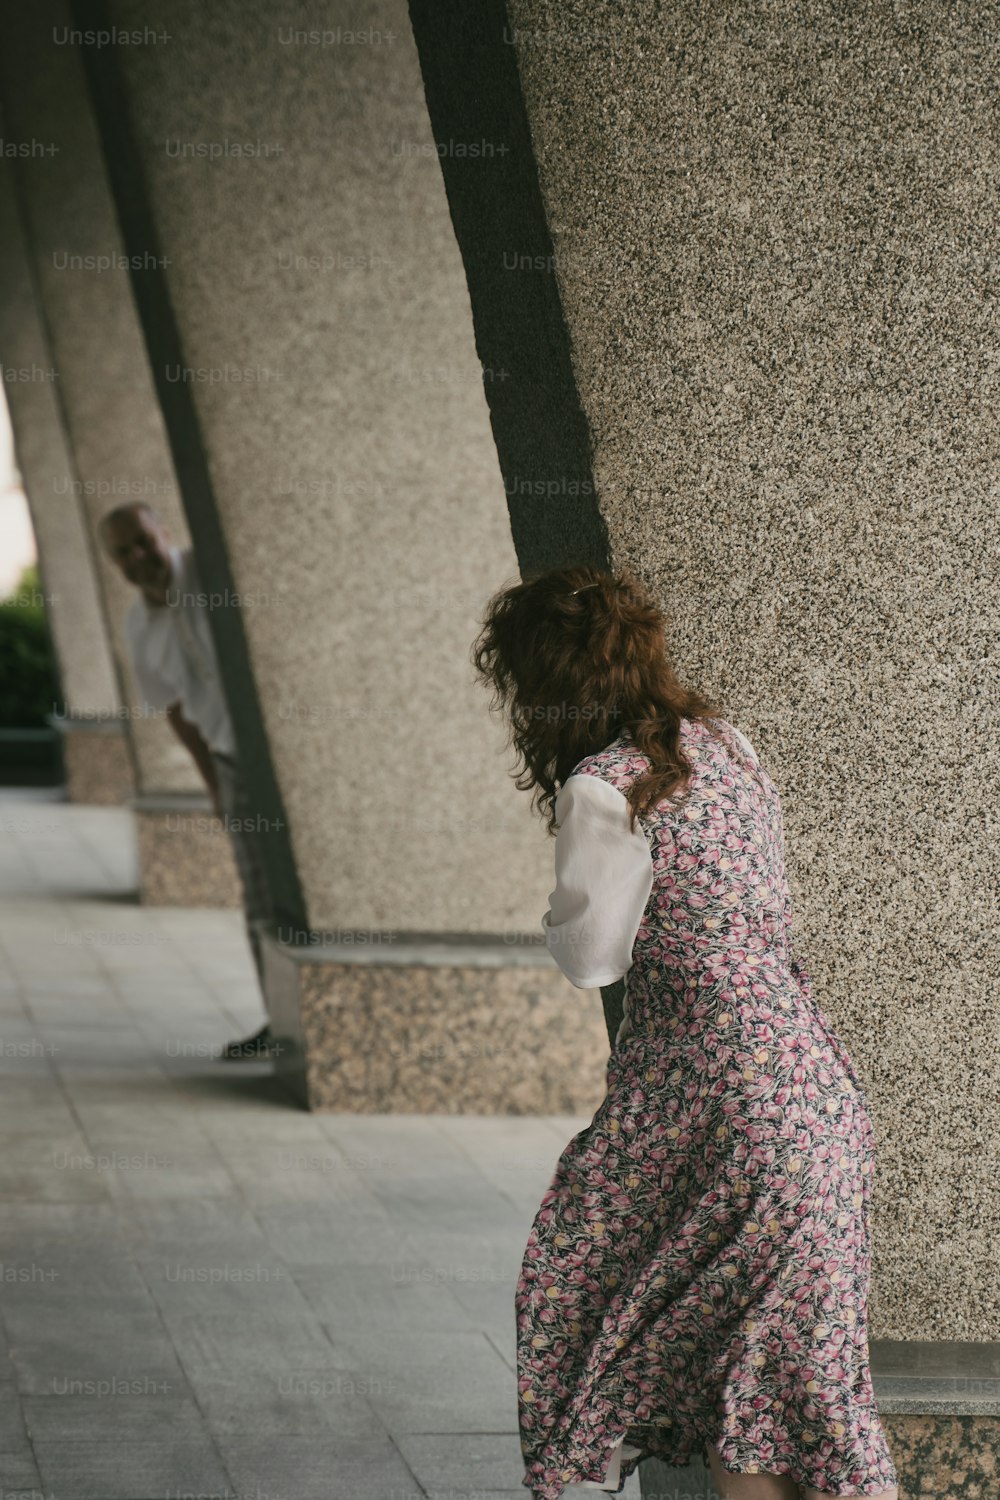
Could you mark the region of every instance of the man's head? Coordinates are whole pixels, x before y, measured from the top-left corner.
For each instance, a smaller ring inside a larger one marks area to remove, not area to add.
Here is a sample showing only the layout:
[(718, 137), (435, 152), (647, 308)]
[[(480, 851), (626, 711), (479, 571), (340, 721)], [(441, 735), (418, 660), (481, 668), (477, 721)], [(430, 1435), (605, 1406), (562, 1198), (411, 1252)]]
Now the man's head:
[(151, 595), (161, 594), (169, 587), (172, 577), (169, 536), (159, 515), (150, 506), (139, 502), (119, 506), (106, 513), (99, 523), (99, 535), (105, 551), (129, 582)]

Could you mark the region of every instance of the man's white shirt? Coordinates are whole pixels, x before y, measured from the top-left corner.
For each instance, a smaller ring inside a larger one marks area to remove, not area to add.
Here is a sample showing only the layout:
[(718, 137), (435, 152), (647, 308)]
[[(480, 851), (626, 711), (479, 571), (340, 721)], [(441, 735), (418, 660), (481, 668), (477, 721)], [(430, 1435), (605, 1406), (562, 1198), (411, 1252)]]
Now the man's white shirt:
[(192, 549), (170, 548), (173, 577), (165, 606), (151, 606), (139, 592), (125, 617), (125, 634), (138, 686), (147, 705), (155, 711), (179, 703), (184, 718), (195, 725), (212, 751), (235, 758), (236, 746), (211, 633), (208, 607), (197, 573)]

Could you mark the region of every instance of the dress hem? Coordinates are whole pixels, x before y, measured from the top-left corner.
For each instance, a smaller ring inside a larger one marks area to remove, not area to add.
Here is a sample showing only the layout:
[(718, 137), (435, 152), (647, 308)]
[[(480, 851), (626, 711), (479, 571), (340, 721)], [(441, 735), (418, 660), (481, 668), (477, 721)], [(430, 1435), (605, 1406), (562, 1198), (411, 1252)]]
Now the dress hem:
[[(695, 1440), (685, 1458), (655, 1452), (646, 1445), (621, 1460), (618, 1484), (615, 1489), (604, 1489), (599, 1480), (593, 1480), (583, 1471), (593, 1466), (587, 1455), (560, 1465), (554, 1456), (550, 1466), (579, 1471), (570, 1479), (561, 1477), (537, 1485), (526, 1472), (521, 1485), (530, 1490), (533, 1500), (571, 1500), (574, 1494), (595, 1493), (620, 1494), (626, 1482), (642, 1462), (652, 1458), (672, 1468), (687, 1468), (697, 1460), (709, 1468), (707, 1448), (710, 1441), (718, 1452), (723, 1470), (729, 1474), (787, 1477), (800, 1486), (809, 1486), (826, 1500), (876, 1500), (898, 1488), (898, 1476), (894, 1476), (887, 1484), (877, 1480), (881, 1487), (875, 1490), (847, 1483), (852, 1487), (832, 1491), (821, 1489), (800, 1466), (771, 1467), (764, 1460), (758, 1468), (728, 1468), (720, 1445), (727, 1441), (721, 1437), (717, 1440), (707, 1439)], [(630, 1429), (625, 1427), (605, 1454), (602, 1468), (605, 1478), (617, 1452), (627, 1441)]]

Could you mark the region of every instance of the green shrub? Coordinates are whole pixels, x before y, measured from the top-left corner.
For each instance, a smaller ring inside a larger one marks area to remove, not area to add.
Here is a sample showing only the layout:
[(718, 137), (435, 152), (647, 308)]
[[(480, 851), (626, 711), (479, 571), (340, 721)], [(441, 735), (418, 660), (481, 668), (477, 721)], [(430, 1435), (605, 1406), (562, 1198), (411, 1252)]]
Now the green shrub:
[(0, 602), (0, 728), (45, 728), (47, 715), (52, 713), (59, 696), (58, 679), (46, 622), (43, 597), (36, 567), (24, 570), (16, 595)]

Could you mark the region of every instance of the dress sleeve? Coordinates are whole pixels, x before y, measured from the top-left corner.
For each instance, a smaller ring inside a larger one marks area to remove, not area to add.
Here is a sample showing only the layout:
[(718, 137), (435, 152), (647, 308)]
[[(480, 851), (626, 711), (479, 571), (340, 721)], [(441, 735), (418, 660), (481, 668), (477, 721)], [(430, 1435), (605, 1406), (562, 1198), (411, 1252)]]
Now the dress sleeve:
[(651, 849), (640, 824), (629, 830), (629, 805), (623, 793), (599, 778), (583, 774), (569, 777), (557, 795), (555, 810), (558, 822), (555, 849), (556, 888), (549, 896), (550, 907), (541, 920), (546, 945), (563, 973), (577, 988), (591, 989), (620, 980), (631, 965), (634, 940), (654, 882)]

